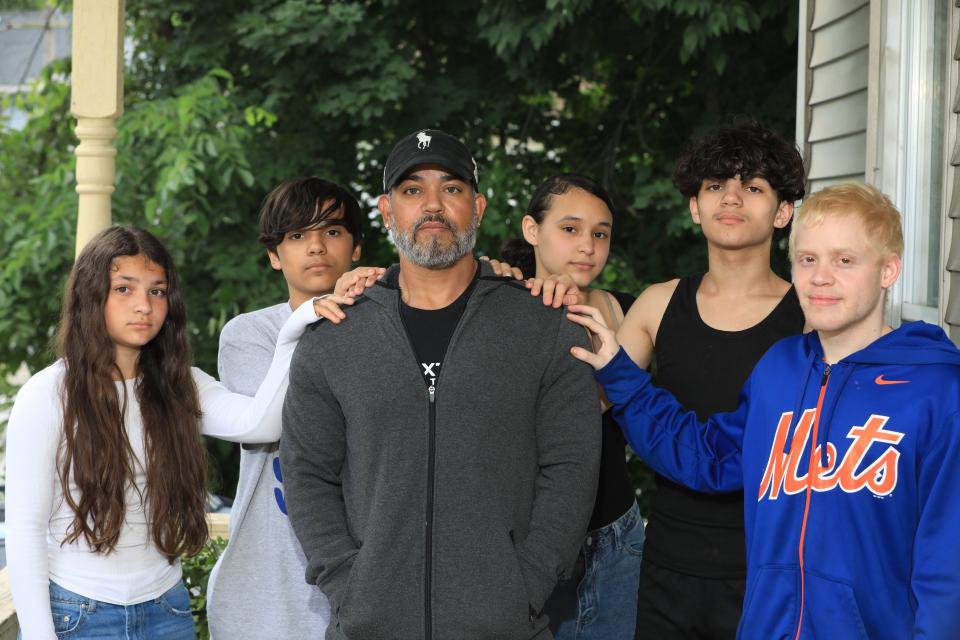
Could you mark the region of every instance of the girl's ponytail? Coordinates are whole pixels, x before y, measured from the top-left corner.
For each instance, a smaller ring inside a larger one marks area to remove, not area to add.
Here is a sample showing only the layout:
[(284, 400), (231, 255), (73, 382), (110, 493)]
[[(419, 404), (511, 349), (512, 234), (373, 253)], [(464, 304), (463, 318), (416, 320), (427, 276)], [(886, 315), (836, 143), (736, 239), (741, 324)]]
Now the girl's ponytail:
[(520, 269), (525, 279), (535, 277), (536, 271), (536, 264), (534, 247), (522, 238), (518, 238), (505, 241), (501, 247), (499, 254), (500, 260)]

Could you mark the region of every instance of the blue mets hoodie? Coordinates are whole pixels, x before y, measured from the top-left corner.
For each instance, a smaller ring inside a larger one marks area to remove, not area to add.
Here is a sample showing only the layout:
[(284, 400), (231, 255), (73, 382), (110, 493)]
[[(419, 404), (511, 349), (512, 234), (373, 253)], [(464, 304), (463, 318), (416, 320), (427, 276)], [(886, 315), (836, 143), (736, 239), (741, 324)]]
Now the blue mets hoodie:
[(695, 414), (684, 410), (669, 393), (653, 386), (647, 373), (636, 366), (623, 350), (596, 374), (633, 449), (660, 474), (700, 491), (744, 491), (748, 581), (738, 638), (751, 640), (960, 639), (960, 352), (938, 327), (919, 322), (906, 324), (829, 367), (824, 363), (822, 348), (816, 332), (781, 340), (762, 357), (742, 390), (738, 409), (699, 422)]

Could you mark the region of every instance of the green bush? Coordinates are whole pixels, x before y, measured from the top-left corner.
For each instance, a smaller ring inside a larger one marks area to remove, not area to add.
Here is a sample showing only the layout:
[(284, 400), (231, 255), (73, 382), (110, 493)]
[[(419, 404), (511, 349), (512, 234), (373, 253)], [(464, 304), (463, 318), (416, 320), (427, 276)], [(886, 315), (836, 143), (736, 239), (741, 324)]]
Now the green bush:
[(183, 580), (190, 593), (191, 604), (198, 640), (206, 640), (210, 637), (208, 628), (207, 615), (207, 589), (210, 573), (226, 546), (227, 542), (224, 538), (220, 537), (207, 541), (200, 553), (192, 557), (186, 557), (182, 559)]

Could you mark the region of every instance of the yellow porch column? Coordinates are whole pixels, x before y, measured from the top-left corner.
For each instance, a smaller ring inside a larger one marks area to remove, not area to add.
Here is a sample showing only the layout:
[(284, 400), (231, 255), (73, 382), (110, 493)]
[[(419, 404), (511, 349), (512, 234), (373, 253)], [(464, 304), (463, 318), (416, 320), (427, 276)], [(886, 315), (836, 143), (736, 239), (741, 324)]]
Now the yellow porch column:
[(75, 151), (77, 158), (76, 176), (79, 199), (77, 226), (76, 249), (77, 254), (92, 236), (111, 224), (111, 198), (114, 188), (116, 149), (112, 146), (116, 132), (115, 122), (123, 111), (123, 40), (124, 0), (76, 0), (73, 5), (72, 46), (72, 79), (71, 112), (77, 119), (76, 133), (80, 141)]

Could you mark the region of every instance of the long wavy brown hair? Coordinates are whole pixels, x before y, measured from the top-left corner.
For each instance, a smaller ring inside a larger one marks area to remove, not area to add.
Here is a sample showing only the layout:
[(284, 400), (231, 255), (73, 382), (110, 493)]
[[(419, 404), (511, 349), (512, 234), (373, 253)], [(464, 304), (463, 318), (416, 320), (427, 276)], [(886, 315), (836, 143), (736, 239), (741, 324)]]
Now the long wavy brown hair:
[[(65, 500), (74, 513), (64, 544), (83, 538), (94, 551), (107, 554), (115, 550), (126, 517), (125, 489), (134, 485), (136, 462), (123, 418), (127, 403), (126, 386), (116, 384), (120, 370), (115, 361), (115, 349), (105, 325), (104, 310), (110, 288), (111, 271), (116, 257), (142, 255), (166, 270), (168, 314), (157, 336), (140, 349), (135, 388), (144, 427), (146, 491), (141, 495), (154, 544), (171, 562), (180, 555), (198, 553), (208, 535), (204, 512), (206, 493), (206, 454), (200, 438), (200, 405), (196, 386), (191, 375), (191, 355), (187, 337), (185, 303), (171, 256), (157, 238), (140, 228), (116, 226), (104, 230), (89, 242), (77, 258), (67, 283), (57, 338), (58, 353), (66, 367), (61, 395), (65, 443), (58, 462), (58, 473)], [(77, 488), (76, 495), (70, 491), (71, 480)]]

